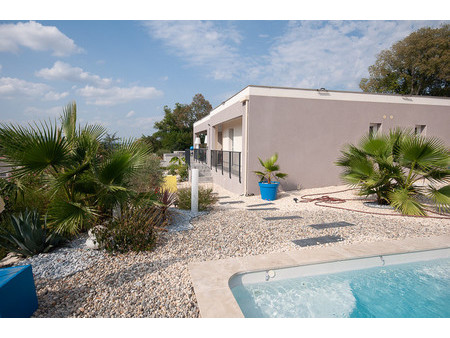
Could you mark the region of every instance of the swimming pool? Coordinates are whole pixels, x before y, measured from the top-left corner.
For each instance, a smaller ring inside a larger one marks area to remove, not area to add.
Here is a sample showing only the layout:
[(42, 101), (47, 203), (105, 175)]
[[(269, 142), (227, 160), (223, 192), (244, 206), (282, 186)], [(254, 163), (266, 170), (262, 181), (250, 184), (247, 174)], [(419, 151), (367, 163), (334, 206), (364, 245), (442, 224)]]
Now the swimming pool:
[(239, 306), (245, 317), (317, 317), (326, 318), (335, 317), (420, 318), (427, 317), (436, 318), (441, 317), (450, 318), (450, 249), (439, 249), (405, 254), (387, 255), (286, 268), (238, 274), (230, 278), (229, 285)]

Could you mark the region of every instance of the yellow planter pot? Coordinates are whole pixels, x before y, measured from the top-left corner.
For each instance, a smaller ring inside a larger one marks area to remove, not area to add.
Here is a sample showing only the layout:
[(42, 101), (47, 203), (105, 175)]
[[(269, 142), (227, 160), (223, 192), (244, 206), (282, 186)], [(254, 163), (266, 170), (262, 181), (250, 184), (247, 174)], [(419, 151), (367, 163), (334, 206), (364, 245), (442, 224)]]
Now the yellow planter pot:
[(166, 190), (172, 193), (177, 192), (177, 180), (176, 176), (172, 175), (168, 175), (164, 177), (164, 180), (162, 186), (161, 186), (163, 190)]

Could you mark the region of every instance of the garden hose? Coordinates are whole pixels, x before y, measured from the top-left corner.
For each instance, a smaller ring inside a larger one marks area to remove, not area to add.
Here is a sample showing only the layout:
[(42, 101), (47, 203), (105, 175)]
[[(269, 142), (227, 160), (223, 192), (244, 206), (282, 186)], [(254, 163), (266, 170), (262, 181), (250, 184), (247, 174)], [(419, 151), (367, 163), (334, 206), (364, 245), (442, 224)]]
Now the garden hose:
[[(397, 214), (383, 213), (379, 213), (366, 211), (334, 206), (329, 204), (341, 204), (353, 200), (361, 200), (358, 198), (341, 198), (331, 197), (327, 195), (340, 193), (352, 190), (357, 190), (353, 188), (349, 188), (344, 190), (329, 192), (324, 195), (323, 193), (307, 194), (300, 197), (301, 199), (300, 203), (305, 203), (314, 202), (314, 204), (321, 207), (325, 207), (342, 210), (355, 212), (374, 215), (393, 216), (398, 216), (411, 217), (422, 218), (445, 219), (450, 219), (450, 215), (447, 215), (433, 211), (428, 209), (423, 209), (428, 212), (439, 216), (431, 216), (409, 215)], [(313, 196), (318, 196), (320, 195), (322, 196), (315, 198), (307, 198)], [(370, 200), (374, 202), (376, 200)]]

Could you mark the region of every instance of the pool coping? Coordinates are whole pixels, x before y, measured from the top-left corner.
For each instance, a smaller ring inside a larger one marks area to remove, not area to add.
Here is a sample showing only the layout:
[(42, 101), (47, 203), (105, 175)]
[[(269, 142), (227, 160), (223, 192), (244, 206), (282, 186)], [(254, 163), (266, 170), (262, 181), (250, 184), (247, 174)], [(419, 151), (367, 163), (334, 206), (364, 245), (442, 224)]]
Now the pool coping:
[(251, 256), (200, 262), (192, 262), (188, 265), (200, 313), (201, 318), (244, 318), (239, 306), (233, 295), (229, 286), (229, 278), (238, 273), (257, 271), (265, 269), (277, 269), (295, 266), (336, 261), (349, 259), (369, 257), (376, 255), (386, 255), (428, 250), (450, 248), (450, 234), (438, 236), (409, 238), (398, 240), (387, 240), (375, 242), (368, 242), (312, 248), (304, 248), (290, 251)]

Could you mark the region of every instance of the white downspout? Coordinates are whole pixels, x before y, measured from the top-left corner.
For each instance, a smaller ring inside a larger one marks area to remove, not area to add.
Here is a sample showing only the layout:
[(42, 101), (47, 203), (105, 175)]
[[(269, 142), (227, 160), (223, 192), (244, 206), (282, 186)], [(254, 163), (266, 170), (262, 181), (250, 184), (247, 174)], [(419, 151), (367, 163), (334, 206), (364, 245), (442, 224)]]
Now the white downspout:
[(248, 147), (249, 149), (248, 141), (249, 137), (248, 136), (249, 127), (248, 126), (248, 116), (249, 96), (247, 96), (241, 101), (246, 103), (245, 104), (245, 154), (245, 161), (244, 180), (244, 196), (247, 195), (248, 191), (248, 161), (249, 163), (248, 154)]

